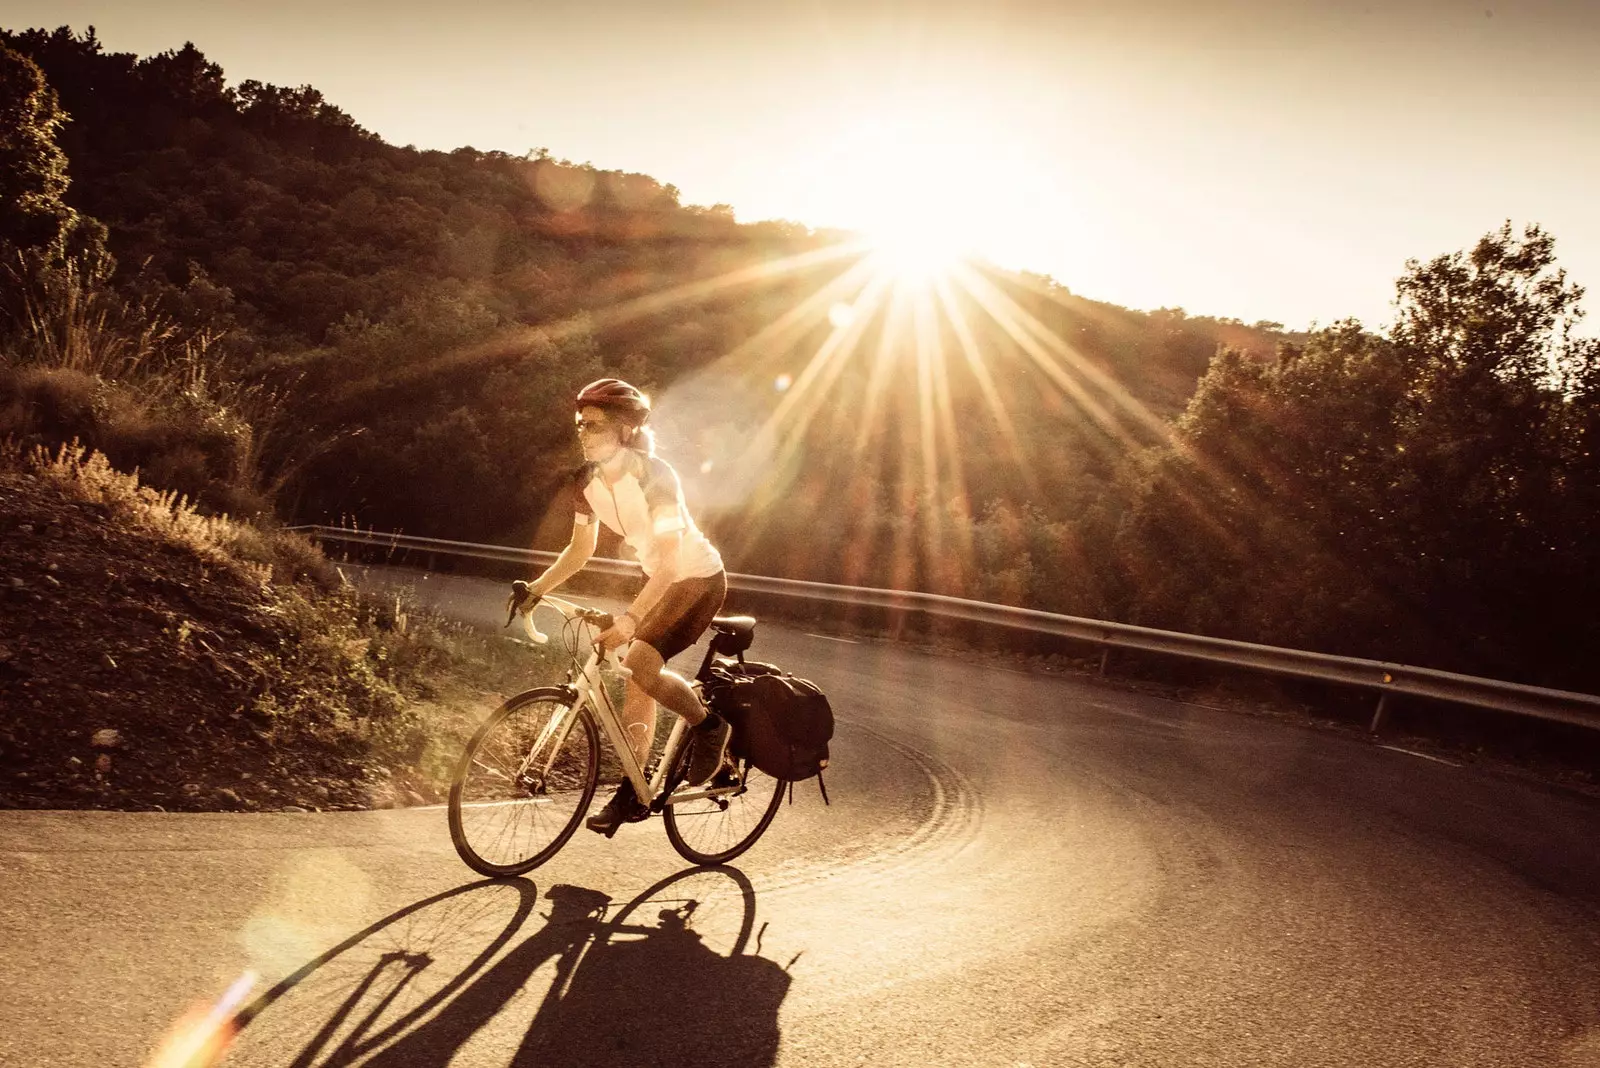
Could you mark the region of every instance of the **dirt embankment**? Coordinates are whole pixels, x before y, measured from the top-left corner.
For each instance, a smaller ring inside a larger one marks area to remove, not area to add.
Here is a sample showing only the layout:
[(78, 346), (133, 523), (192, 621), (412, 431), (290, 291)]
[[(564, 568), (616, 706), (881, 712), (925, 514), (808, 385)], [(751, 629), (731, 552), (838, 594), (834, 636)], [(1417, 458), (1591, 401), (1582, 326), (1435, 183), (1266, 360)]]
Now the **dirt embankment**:
[[(314, 809), (376, 807), (438, 800), (456, 736), (494, 701), (437, 642), (409, 636), (402, 606), (360, 602), (305, 542), (233, 524), (221, 537), (216, 525), (104, 468), (92, 479), (81, 462), (38, 471), (0, 470), (0, 808)], [(325, 589), (284, 568), (284, 546), (308, 570), (323, 569)]]

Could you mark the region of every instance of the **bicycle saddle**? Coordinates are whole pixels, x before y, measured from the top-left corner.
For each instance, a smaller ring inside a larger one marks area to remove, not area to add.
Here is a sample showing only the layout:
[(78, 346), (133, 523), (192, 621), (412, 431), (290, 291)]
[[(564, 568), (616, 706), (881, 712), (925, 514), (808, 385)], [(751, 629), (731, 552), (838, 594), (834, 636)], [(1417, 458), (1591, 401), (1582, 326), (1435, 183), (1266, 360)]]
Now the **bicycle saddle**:
[(756, 618), (749, 616), (726, 616), (714, 618), (710, 626), (718, 635), (713, 640), (713, 650), (718, 653), (733, 655), (741, 653), (751, 645), (756, 622)]
[(715, 617), (711, 624), (712, 628), (722, 633), (728, 634), (742, 639), (752, 637), (757, 620), (753, 617), (741, 615), (739, 616), (729, 616)]

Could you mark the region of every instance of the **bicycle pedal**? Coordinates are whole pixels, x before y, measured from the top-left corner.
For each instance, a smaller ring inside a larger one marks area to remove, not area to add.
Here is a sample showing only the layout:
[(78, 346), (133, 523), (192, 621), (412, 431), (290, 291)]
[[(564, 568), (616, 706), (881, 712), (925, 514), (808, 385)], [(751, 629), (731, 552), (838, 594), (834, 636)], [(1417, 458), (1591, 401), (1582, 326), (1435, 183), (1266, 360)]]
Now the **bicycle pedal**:
[(611, 839), (616, 833), (622, 822), (601, 824), (594, 819), (590, 819), (584, 824), (588, 829), (597, 833), (601, 833), (606, 839)]

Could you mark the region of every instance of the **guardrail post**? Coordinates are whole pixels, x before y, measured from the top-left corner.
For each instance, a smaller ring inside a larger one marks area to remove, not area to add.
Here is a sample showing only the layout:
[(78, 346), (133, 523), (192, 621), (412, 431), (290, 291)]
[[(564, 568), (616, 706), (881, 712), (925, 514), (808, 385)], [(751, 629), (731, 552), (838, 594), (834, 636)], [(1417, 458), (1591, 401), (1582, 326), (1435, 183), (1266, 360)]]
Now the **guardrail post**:
[(1104, 677), (1107, 673), (1112, 649), (1110, 645), (1103, 645), (1098, 668), (1098, 674)]
[(1386, 708), (1389, 695), (1389, 691), (1382, 691), (1369, 727), (1369, 733), (1377, 733), (1380, 727)]

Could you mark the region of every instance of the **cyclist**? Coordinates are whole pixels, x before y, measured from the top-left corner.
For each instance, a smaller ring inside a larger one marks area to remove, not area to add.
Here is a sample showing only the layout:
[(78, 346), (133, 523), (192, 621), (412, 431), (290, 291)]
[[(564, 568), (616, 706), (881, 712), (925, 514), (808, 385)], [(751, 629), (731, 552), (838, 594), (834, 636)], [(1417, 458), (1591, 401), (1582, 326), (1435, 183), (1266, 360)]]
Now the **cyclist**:
[[(686, 680), (664, 666), (671, 657), (693, 645), (722, 607), (727, 587), (721, 556), (687, 513), (677, 473), (655, 453), (648, 398), (631, 383), (605, 377), (582, 387), (575, 400), (576, 426), (585, 462), (571, 483), (575, 515), (571, 539), (550, 567), (530, 583), (532, 595), (543, 596), (577, 573), (594, 554), (600, 524), (618, 533), (636, 554), (647, 579), (629, 608), (595, 641), (608, 650), (632, 641), (622, 662), (628, 673), (621, 719), (630, 747), (641, 768), (645, 765), (654, 739), (657, 702), (682, 717), (694, 732), (689, 777), (696, 783), (709, 779), (719, 768), (728, 733), (726, 722), (706, 708)], [(645, 819), (648, 813), (627, 776), (603, 810), (586, 822), (590, 829), (611, 837), (622, 823)]]

